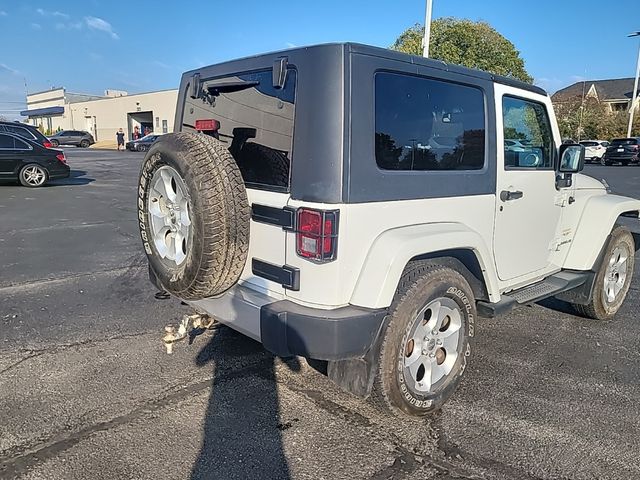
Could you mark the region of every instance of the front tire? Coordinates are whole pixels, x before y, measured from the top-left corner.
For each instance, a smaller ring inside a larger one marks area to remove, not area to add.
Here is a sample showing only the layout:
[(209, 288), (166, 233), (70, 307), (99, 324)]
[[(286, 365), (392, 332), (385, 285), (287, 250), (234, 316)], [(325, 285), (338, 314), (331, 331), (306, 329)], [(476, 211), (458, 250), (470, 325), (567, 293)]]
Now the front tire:
[(140, 152), (146, 152), (148, 150), (148, 146), (144, 145), (141, 145), (137, 146), (137, 151)]
[(423, 416), (438, 410), (454, 392), (461, 381), (470, 352), (470, 341), (473, 336), (476, 311), (474, 296), (470, 287), (464, 276), (454, 269), (429, 261), (417, 261), (409, 264), (402, 276), (394, 299), (389, 311), (389, 321), (382, 342), (378, 371), (374, 383), (371, 400), (376, 406), (388, 411), (418, 416)]
[(574, 308), (583, 316), (599, 320), (609, 320), (616, 314), (624, 301), (629, 289), (634, 271), (635, 255), (635, 243), (632, 235), (626, 227), (619, 226), (614, 228), (610, 240), (595, 278), (592, 298), (587, 305), (574, 304)]
[(57, 140), (51, 140), (50, 142), (53, 148), (54, 147), (58, 147), (59, 145), (59, 141)]
[(46, 170), (41, 166), (37, 164), (30, 164), (21, 169), (19, 176), (19, 180), (21, 184), (26, 187), (33, 188), (40, 187), (46, 183), (48, 176)]

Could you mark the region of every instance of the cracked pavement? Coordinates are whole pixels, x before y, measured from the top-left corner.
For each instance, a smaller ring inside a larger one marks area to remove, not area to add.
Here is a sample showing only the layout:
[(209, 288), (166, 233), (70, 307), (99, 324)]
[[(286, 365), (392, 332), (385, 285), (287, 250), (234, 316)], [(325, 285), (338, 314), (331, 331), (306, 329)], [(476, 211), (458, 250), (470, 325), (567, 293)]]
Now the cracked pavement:
[[(135, 186), (141, 155), (135, 153), (66, 149), (75, 177), (36, 191), (14, 186), (0, 186), (0, 217), (6, 220), (0, 239), (0, 478), (43, 479), (218, 479), (454, 479), (640, 478), (640, 445), (636, 437), (640, 427), (640, 328), (637, 321), (640, 284), (635, 280), (626, 303), (615, 322), (591, 322), (573, 315), (564, 303), (550, 300), (496, 319), (479, 320), (471, 362), (461, 388), (441, 412), (426, 420), (388, 417), (330, 383), (319, 366), (300, 359), (276, 360), (258, 344), (223, 326), (176, 345), (172, 356), (166, 354), (160, 340), (165, 324), (176, 323), (188, 309), (175, 300), (157, 301), (146, 277), (146, 264), (140, 248), (135, 217)], [(619, 193), (637, 195), (640, 168), (588, 166), (586, 173), (603, 178)]]

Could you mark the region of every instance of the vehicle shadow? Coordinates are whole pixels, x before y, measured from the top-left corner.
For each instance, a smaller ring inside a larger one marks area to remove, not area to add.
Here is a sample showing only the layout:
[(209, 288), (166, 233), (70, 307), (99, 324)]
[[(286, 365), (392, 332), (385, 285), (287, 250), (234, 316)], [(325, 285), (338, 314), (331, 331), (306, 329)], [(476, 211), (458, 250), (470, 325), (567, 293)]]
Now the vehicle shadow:
[(64, 179), (53, 180), (49, 182), (44, 186), (48, 187), (65, 186), (76, 185), (85, 185), (91, 183), (95, 181), (95, 179), (90, 177), (86, 177), (87, 172), (80, 170), (71, 170), (69, 177)]
[[(199, 353), (196, 360), (197, 367), (214, 367), (214, 376), (205, 416), (203, 438), (201, 449), (192, 469), (190, 478), (194, 480), (209, 479), (290, 479), (290, 473), (283, 446), (281, 432), (288, 427), (280, 422), (279, 405), (274, 363), (277, 359), (258, 343), (229, 328), (220, 327), (214, 334), (209, 342)], [(287, 359), (286, 365), (294, 371), (300, 370), (299, 360)]]

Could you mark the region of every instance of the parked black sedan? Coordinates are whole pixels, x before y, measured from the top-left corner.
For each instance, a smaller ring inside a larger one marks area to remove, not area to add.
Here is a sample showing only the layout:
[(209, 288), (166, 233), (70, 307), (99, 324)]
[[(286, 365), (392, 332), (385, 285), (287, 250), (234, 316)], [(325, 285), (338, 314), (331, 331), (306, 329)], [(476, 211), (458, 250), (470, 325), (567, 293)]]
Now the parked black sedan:
[(640, 147), (640, 138), (630, 137), (632, 138), (621, 138), (613, 139), (607, 148), (601, 160), (601, 163), (608, 166), (618, 162), (623, 165), (627, 165), (630, 163), (639, 163)]
[(0, 181), (18, 181), (25, 187), (40, 187), (50, 180), (70, 177), (70, 168), (67, 164), (66, 158), (63, 151), (45, 147), (34, 141), (26, 139), (14, 134), (0, 132)]
[(155, 134), (151, 133), (137, 140), (133, 140), (125, 144), (127, 150), (144, 152), (148, 150), (153, 142), (162, 135), (158, 134)]

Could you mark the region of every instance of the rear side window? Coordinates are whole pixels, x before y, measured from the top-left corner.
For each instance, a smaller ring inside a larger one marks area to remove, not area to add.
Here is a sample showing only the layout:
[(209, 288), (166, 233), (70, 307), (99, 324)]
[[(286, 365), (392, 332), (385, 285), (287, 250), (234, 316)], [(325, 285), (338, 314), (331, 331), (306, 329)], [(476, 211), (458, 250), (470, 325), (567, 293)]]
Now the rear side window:
[(9, 125), (5, 126), (6, 131), (20, 136), (24, 138), (25, 138), (34, 140), (38, 138), (28, 129), (23, 127), (11, 126), (7, 126)]
[(222, 78), (203, 80), (203, 92), (199, 98), (192, 99), (188, 90), (185, 96), (182, 130), (199, 132), (216, 137), (225, 144), (237, 162), (245, 182), (250, 187), (278, 191), (289, 191), (289, 184), (294, 122), (296, 70), (289, 67), (284, 88), (278, 89), (273, 86), (272, 69), (234, 75)]
[(30, 150), (32, 147), (25, 142), (13, 136), (5, 134), (0, 133), (0, 149), (7, 150)]
[(477, 170), (483, 168), (485, 159), (485, 117), (483, 91), (477, 88), (444, 81), (393, 73), (380, 72), (375, 75), (375, 155), (377, 164), (381, 169), (429, 171), (448, 170)]

